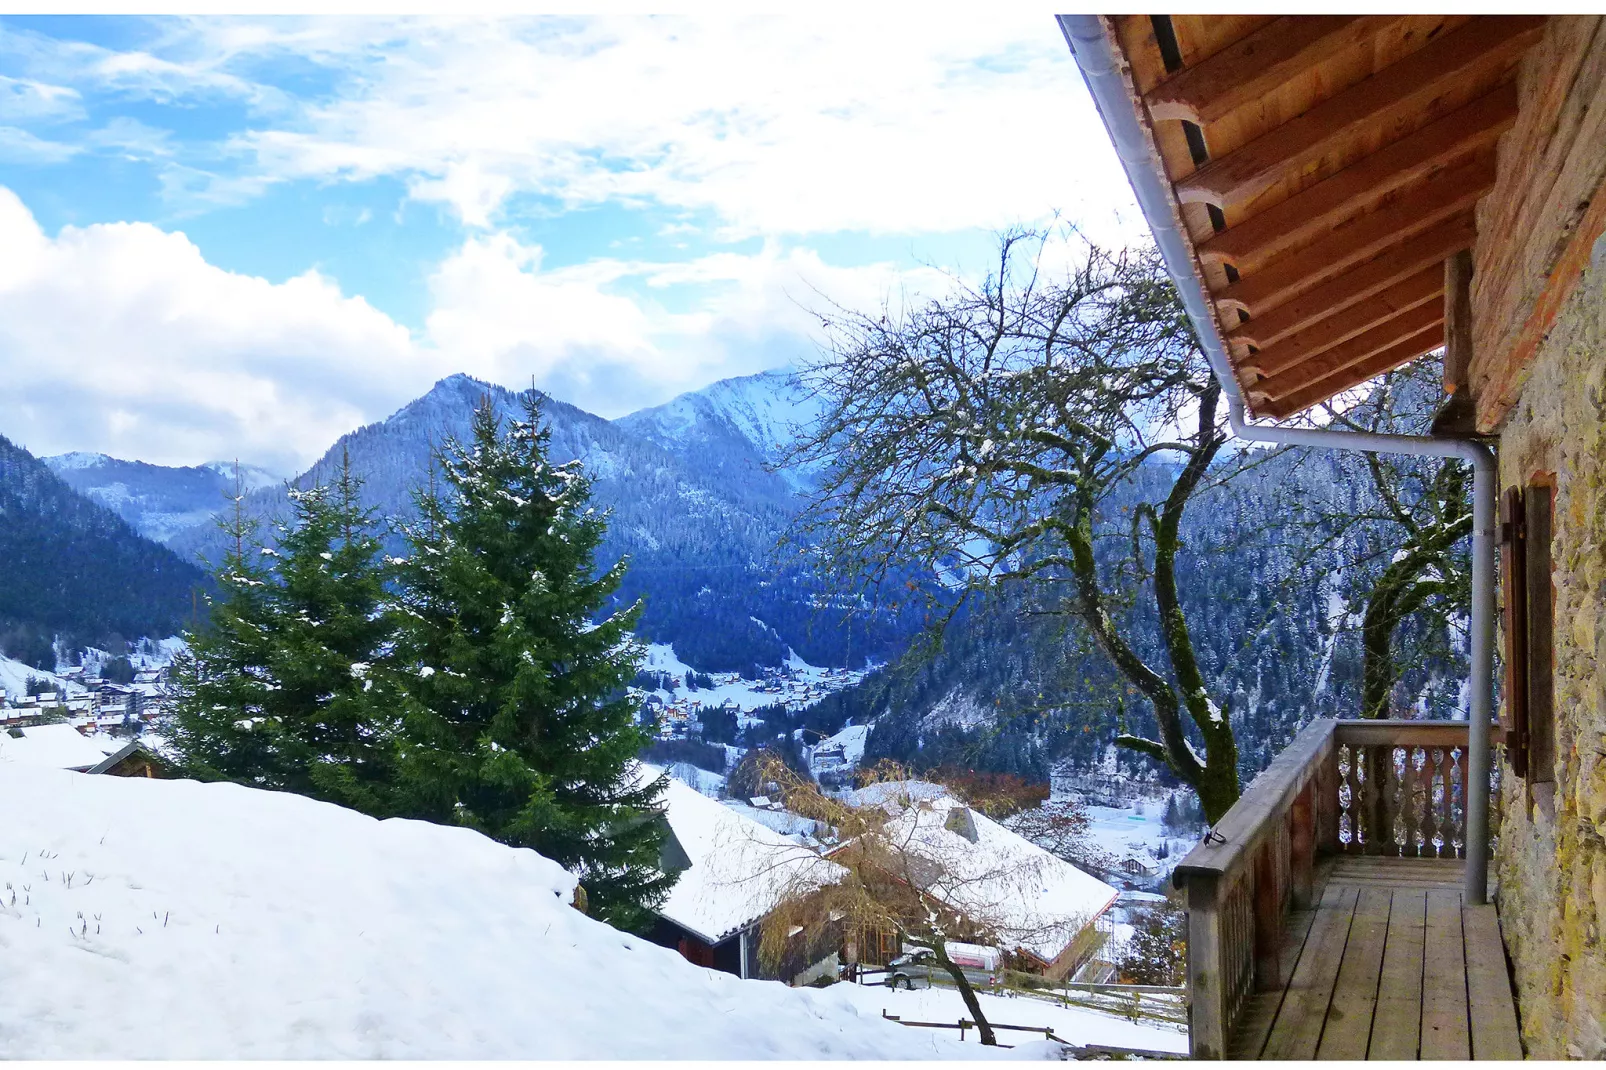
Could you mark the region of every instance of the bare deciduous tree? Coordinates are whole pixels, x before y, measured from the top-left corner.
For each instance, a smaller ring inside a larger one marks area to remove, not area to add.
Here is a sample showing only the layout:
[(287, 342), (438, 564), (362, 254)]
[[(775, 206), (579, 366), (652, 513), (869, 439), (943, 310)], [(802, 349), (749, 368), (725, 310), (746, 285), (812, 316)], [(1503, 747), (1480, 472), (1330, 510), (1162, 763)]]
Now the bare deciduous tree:
[[(1352, 547), (1343, 564), (1358, 582), (1349, 597), (1351, 615), (1360, 616), (1363, 657), (1361, 717), (1378, 718), (1390, 715), (1393, 693), (1400, 679), (1400, 627), (1415, 614), (1425, 619), (1429, 640), (1446, 646), (1456, 620), (1470, 609), (1471, 470), (1462, 461), (1365, 453), (1341, 461), (1363, 467), (1373, 492), (1364, 508), (1337, 507), (1322, 500), (1297, 495), (1282, 503), (1302, 539), (1301, 563), (1334, 546)], [(1345, 408), (1331, 403), (1322, 406), (1321, 422), (1351, 430), (1401, 434), (1427, 434), (1441, 396), (1439, 367), (1436, 361), (1420, 361), (1391, 372), (1372, 385), (1363, 401)]]
[[(1044, 250), (1065, 248), (1040, 233), (1015, 232), (1003, 237), (996, 270), (978, 288), (956, 279), (951, 293), (903, 313), (864, 314), (840, 309), (824, 320), (833, 340), (829, 358), (805, 376), (825, 405), (822, 418), (792, 460), (825, 468), (819, 495), (800, 520), (801, 532), (822, 548), (832, 568), (872, 592), (911, 565), (936, 578), (946, 594), (931, 599), (938, 633), (967, 596), (1002, 583), (1028, 581), (1046, 611), (1071, 613), (1152, 710), (1158, 739), (1126, 733), (1117, 741), (1162, 763), (1196, 790), (1213, 822), (1238, 798), (1237, 749), (1227, 713), (1211, 700), (1178, 595), (1179, 525), (1191, 500), (1247, 463), (1245, 454), (1222, 455), (1226, 435), (1218, 390), (1176, 294), (1153, 249), (1110, 251), (1072, 237), (1073, 257), (1062, 275), (1044, 271)], [(1160, 621), (1161, 651), (1144, 651), (1124, 609), (1146, 596)], [(1125, 518), (1107, 515), (1117, 490), (1139, 504)]]
[(976, 845), (965, 832), (967, 820), (974, 835), (975, 815), (938, 785), (916, 779), (895, 763), (883, 762), (870, 772), (870, 785), (859, 790), (857, 803), (832, 797), (773, 758), (763, 774), (787, 809), (836, 829), (840, 844), (828, 857), (841, 867), (839, 879), (824, 884), (812, 873), (792, 884), (766, 919), (762, 931), (759, 955), (767, 962), (779, 961), (793, 941), (836, 925), (851, 933), (897, 931), (906, 943), (927, 949), (952, 980), (978, 1028), (983, 1044), (995, 1044), (997, 1040), (968, 977), (950, 955), (950, 942), (973, 942), (1011, 948), (1070, 941), (1089, 918), (1049, 914), (1033, 907), (1044, 878), (1045, 858)]

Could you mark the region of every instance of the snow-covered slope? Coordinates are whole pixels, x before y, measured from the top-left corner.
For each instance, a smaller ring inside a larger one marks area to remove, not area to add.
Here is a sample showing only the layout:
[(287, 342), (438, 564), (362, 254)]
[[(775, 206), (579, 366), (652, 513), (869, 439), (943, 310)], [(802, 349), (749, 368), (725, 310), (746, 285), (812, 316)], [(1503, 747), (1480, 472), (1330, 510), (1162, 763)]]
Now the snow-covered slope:
[[(781, 462), (801, 431), (806, 431), (819, 414), (820, 405), (791, 369), (778, 369), (743, 377), (721, 380), (703, 389), (681, 395), (667, 403), (622, 417), (615, 423), (645, 437), (673, 453), (721, 463), (733, 472), (749, 469), (762, 472), (762, 465)], [(796, 489), (804, 485), (804, 472), (783, 472), (789, 485)]]
[[(74, 452), (41, 459), (62, 479), (80, 493), (123, 517), (139, 534), (166, 545), (181, 533), (208, 525), (234, 491), (236, 466), (233, 462), (215, 462), (193, 467), (168, 467), (113, 458), (103, 454)], [(239, 479), (247, 491), (278, 485), (283, 479), (258, 467), (238, 465)]]
[(568, 906), (575, 881), (561, 868), (531, 851), (507, 848), (469, 830), (398, 820), (380, 822), (329, 804), (226, 784), (115, 778), (19, 767), (0, 768), (0, 907), (0, 1059), (181, 1058), (213, 1059), (448, 1058), (857, 1059), (975, 1057), (977, 1049), (884, 1021), (843, 994), (749, 981), (693, 966), (677, 954), (589, 919)]

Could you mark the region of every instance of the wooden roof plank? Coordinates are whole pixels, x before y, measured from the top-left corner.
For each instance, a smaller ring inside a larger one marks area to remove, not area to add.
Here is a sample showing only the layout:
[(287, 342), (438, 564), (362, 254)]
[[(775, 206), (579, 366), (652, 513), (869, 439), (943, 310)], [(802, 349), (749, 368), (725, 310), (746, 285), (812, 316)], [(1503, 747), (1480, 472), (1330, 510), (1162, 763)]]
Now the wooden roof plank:
[(1299, 293), (1395, 246), (1446, 218), (1470, 210), (1495, 181), (1495, 162), (1491, 154), (1483, 154), (1443, 171), (1404, 193), (1391, 203), (1335, 229), (1329, 236), (1227, 286), (1216, 295), (1217, 301), (1239, 305), (1252, 315), (1265, 313)]
[(1384, 291), (1376, 296), (1279, 339), (1273, 338), (1271, 344), (1262, 344), (1253, 329), (1259, 321), (1253, 319), (1243, 324), (1232, 340), (1255, 343), (1261, 350), (1238, 360), (1238, 366), (1262, 375), (1272, 375), (1304, 358), (1336, 345), (1409, 309), (1430, 301), (1439, 300), (1444, 288), (1443, 270), (1435, 263)]
[(1256, 415), (1265, 414), (1280, 419), (1309, 408), (1417, 358), (1443, 344), (1443, 328), (1441, 323), (1371, 357), (1365, 361), (1325, 378), (1285, 398), (1256, 407)]
[(1250, 394), (1271, 401), (1278, 401), (1321, 380), (1360, 364), (1367, 359), (1445, 321), (1443, 301), (1431, 301), (1407, 311), (1337, 346), (1291, 365), (1250, 387)]
[(1419, 181), (1452, 160), (1492, 143), (1513, 123), (1517, 114), (1517, 88), (1509, 81), (1479, 99), (1306, 190), (1205, 240), (1197, 247), (1201, 259), (1230, 261), (1241, 272), (1248, 272), (1288, 248), (1302, 244), (1392, 192)]
[(1472, 21), (1415, 52), (1233, 152), (1211, 161), (1174, 185), (1181, 201), (1203, 201), (1224, 206), (1235, 205), (1261, 192), (1288, 173), (1310, 165), (1368, 131), (1397, 129), (1418, 115), (1431, 114), (1432, 105), (1456, 87), (1514, 64), (1543, 30), (1544, 16), (1489, 16)]
[(1283, 16), (1193, 66), (1181, 70), (1145, 94), (1145, 102), (1153, 119), (1181, 119), (1200, 124), (1210, 123), (1279, 86), (1305, 70), (1339, 52), (1365, 44), (1400, 16)]
[[(1379, 294), (1457, 252), (1471, 247), (1476, 237), (1475, 224), (1471, 212), (1444, 221), (1378, 257), (1295, 297), (1272, 311), (1243, 325), (1244, 330), (1253, 330), (1261, 337), (1275, 341)], [(1231, 338), (1239, 338), (1235, 330)]]

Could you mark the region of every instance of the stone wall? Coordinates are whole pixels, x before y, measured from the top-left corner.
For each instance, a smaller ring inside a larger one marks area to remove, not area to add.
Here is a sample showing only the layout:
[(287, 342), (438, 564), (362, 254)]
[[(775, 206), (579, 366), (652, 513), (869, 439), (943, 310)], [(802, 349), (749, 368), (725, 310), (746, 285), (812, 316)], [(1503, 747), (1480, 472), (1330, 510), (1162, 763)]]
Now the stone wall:
[(1537, 472), (1555, 472), (1557, 486), (1554, 512), (1555, 658), (1556, 767), (1554, 796), (1529, 807), (1525, 785), (1504, 768), (1496, 863), (1502, 929), (1514, 966), (1523, 1037), (1530, 1058), (1606, 1058), (1606, 698), (1600, 666), (1606, 663), (1606, 375), (1606, 239), (1594, 246), (1592, 261), (1539, 350), (1522, 396), (1501, 433), (1499, 455), (1502, 488), (1526, 483)]

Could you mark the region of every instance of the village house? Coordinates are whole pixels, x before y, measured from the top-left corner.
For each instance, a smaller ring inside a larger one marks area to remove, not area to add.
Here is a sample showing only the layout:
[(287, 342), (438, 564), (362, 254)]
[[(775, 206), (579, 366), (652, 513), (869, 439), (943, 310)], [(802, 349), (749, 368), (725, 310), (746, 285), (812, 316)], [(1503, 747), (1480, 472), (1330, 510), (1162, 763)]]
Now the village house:
[[(1101, 923), (1120, 891), (965, 805), (938, 785), (916, 781), (871, 785), (849, 794), (855, 805), (880, 805), (891, 813), (890, 838), (914, 856), (933, 860), (947, 876), (927, 890), (953, 910), (957, 916), (1000, 930), (993, 935), (1015, 969), (1059, 981), (1069, 977), (1101, 947), (1110, 927)], [(883, 962), (885, 934), (870, 934), (859, 953), (858, 962)], [(827, 859), (854, 849), (850, 841), (827, 852)]]
[[(1469, 712), (1467, 721), (1316, 721), (1277, 757), (1175, 872), (1188, 900), (1191, 1049), (1200, 1058), (1606, 1058), (1606, 703), (1598, 668), (1606, 651), (1606, 239), (1606, 22), (1598, 15), (1374, 15), (1356, 16), (1063, 15), (1059, 20), (1228, 404), (1233, 433), (1243, 440), (1462, 459), (1475, 475)], [(1443, 350), (1445, 402), (1430, 436), (1372, 436), (1278, 424), (1408, 361)], [(1505, 677), (1497, 720), (1493, 699), (1495, 642), (1501, 643)]]
[[(663, 860), (665, 871), (679, 874), (666, 900), (657, 908), (658, 921), (647, 937), (657, 944), (677, 949), (690, 962), (745, 978), (776, 979), (802, 985), (819, 977), (837, 975), (839, 934), (824, 934), (789, 950), (777, 966), (767, 966), (759, 956), (760, 929), (766, 917), (798, 886), (840, 880), (841, 869), (796, 840), (771, 829), (669, 777), (663, 810), (672, 835)], [(646, 766), (647, 775), (657, 776), (660, 771)]]
[(87, 772), (104, 762), (109, 751), (117, 748), (102, 745), (103, 741), (87, 737), (71, 724), (41, 724), (26, 727), (16, 726), (0, 729), (0, 763), (11, 762), (33, 766)]

